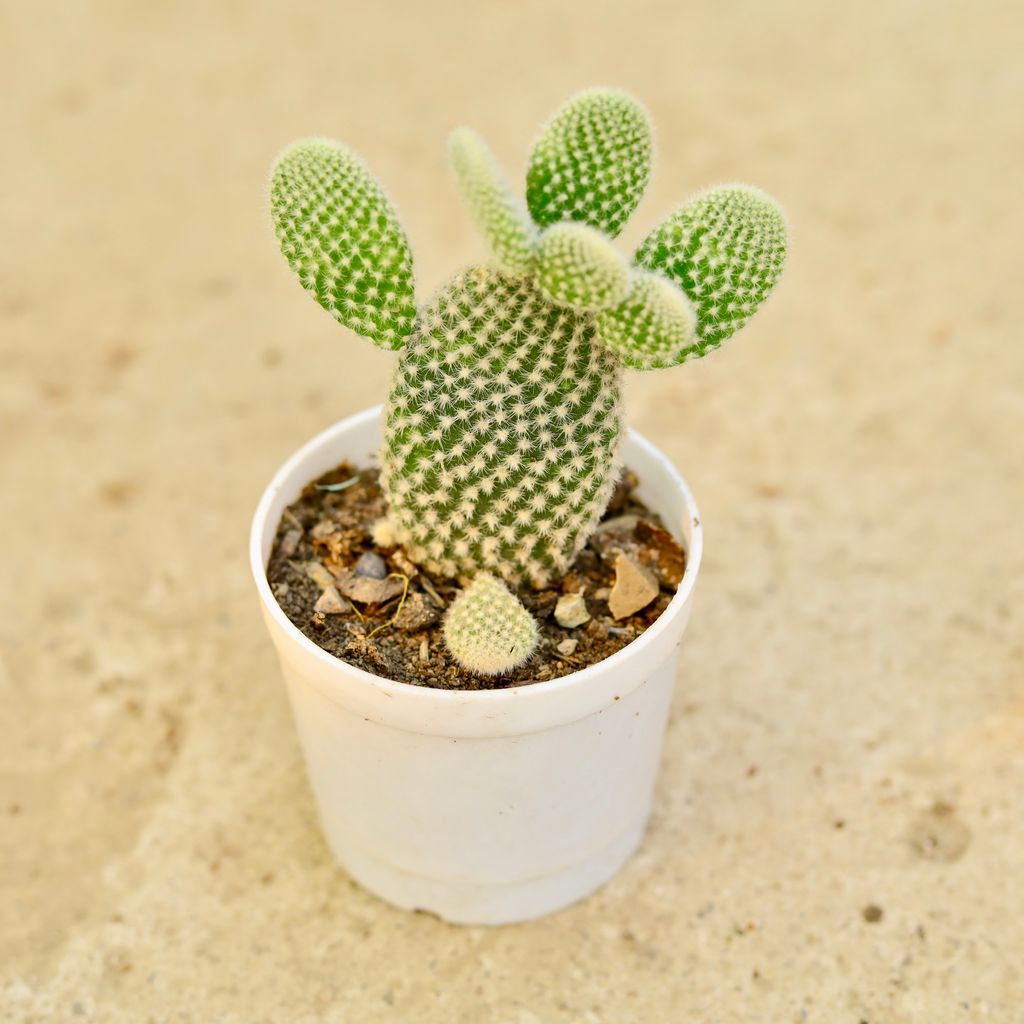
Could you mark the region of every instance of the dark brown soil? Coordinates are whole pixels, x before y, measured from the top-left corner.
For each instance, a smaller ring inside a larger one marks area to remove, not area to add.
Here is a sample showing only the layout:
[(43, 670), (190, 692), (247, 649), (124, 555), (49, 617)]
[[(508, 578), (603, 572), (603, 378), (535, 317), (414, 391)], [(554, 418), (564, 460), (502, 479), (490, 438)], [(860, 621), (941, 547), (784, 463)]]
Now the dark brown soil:
[[(521, 588), (516, 593), (538, 621), (541, 639), (532, 658), (517, 670), (502, 676), (480, 677), (459, 667), (448, 654), (441, 634), (444, 611), (461, 590), (459, 580), (441, 578), (413, 565), (401, 548), (380, 546), (373, 541), (372, 526), (387, 513), (375, 468), (357, 472), (344, 463), (306, 487), (299, 499), (286, 510), (277, 531), (268, 568), (268, 579), (279, 604), (294, 625), (324, 650), (366, 671), (393, 680), (432, 687), (454, 689), (502, 688), (555, 678), (597, 663), (621, 649), (653, 623), (668, 605), (684, 570), (685, 554), (664, 530), (658, 517), (632, 495), (637, 478), (625, 471), (600, 528), (560, 582), (546, 589)], [(637, 613), (615, 621), (606, 601), (615, 580), (614, 560), (621, 550), (647, 566), (661, 583), (657, 597)], [(356, 562), (369, 551), (383, 559), (390, 578), (368, 586), (396, 592), (376, 605), (362, 600), (368, 580), (356, 573)], [(563, 593), (582, 593), (592, 618), (577, 628), (563, 628), (554, 618), (555, 605)], [(331, 583), (340, 597), (340, 611), (326, 614), (314, 609), (326, 586)], [(557, 650), (567, 639), (578, 642), (571, 654)], [(355, 478), (355, 482), (339, 491), (321, 489)]]

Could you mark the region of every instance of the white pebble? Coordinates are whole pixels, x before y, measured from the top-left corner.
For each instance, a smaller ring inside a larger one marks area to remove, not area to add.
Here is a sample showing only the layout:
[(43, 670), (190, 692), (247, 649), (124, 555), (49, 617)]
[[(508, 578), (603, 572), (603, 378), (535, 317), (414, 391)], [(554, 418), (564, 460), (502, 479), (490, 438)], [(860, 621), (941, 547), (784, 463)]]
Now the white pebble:
[(558, 624), (564, 628), (575, 628), (587, 622), (591, 618), (585, 600), (581, 594), (575, 593), (560, 595), (553, 614)]

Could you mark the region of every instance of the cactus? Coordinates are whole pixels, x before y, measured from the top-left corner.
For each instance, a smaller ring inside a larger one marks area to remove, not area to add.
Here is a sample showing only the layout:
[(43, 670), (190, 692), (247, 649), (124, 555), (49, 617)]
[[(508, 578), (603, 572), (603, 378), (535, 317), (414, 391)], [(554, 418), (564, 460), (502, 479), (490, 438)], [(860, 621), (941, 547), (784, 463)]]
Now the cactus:
[(489, 573), (484, 572), (477, 575), (467, 589), (454, 601), (445, 618), (444, 635), (447, 648), (456, 661), (467, 670), (480, 674), (493, 675), (508, 672), (522, 664), (530, 657), (537, 644), (538, 635), (536, 623), (521, 603), (500, 580)]
[(392, 385), (386, 416), (381, 477), (398, 535), (413, 559), (452, 577), (489, 569), (509, 581), (540, 580), (565, 570), (598, 521), (614, 485), (619, 427), (618, 363), (612, 354), (597, 343), (589, 318), (552, 306), (531, 278), (513, 277), (500, 270), (477, 267), (457, 276), (425, 307), (418, 336), (406, 347)]
[[(449, 153), (457, 182), (494, 260), (456, 275), (416, 312), (409, 246), (391, 204), (362, 161), (340, 145), (317, 138), (296, 143), (281, 155), (272, 174), (271, 203), (281, 249), (304, 285), (337, 320), (382, 347), (401, 351), (387, 404), (380, 471), (395, 535), (414, 559), (433, 571), (483, 580), (464, 591), (454, 623), (495, 599), (494, 583), (542, 583), (567, 569), (601, 517), (618, 473), (621, 367), (645, 370), (673, 366), (713, 349), (746, 323), (777, 282), (785, 256), (787, 227), (777, 205), (761, 191), (737, 184), (706, 190), (683, 205), (643, 241), (630, 265), (611, 243), (639, 202), (649, 177), (652, 147), (647, 114), (635, 100), (620, 92), (595, 88), (569, 100), (545, 126), (529, 159), (525, 204), (517, 198), (482, 138), (465, 128), (453, 133)], [(471, 660), (455, 653), (457, 630), (445, 627), (451, 651), (467, 667)]]

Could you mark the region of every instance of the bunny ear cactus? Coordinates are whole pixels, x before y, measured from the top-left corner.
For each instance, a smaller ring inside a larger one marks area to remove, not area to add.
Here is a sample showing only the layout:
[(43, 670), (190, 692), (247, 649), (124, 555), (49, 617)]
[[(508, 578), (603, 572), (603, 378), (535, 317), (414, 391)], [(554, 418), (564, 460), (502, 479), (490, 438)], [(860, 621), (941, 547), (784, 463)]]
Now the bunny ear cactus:
[(392, 206), (365, 165), (343, 146), (321, 139), (301, 141), (284, 152), (272, 170), (271, 205), (281, 249), (306, 289), (341, 323), (380, 346), (401, 352), (388, 400), (380, 475), (397, 537), (416, 561), (444, 575), (481, 578), (466, 589), (445, 630), (451, 652), (470, 669), (457, 623), (472, 621), (476, 632), (493, 628), (492, 659), (475, 671), (504, 671), (528, 656), (534, 644), (519, 643), (500, 665), (504, 617), (477, 613), (501, 597), (502, 584), (542, 583), (567, 569), (603, 514), (619, 470), (621, 368), (647, 370), (672, 366), (709, 352), (745, 324), (775, 286), (786, 252), (786, 223), (776, 204), (761, 191), (737, 184), (706, 190), (684, 204), (642, 242), (631, 265), (611, 243), (641, 199), (650, 174), (652, 139), (646, 111), (622, 92), (593, 88), (571, 99), (555, 113), (534, 145), (527, 173), (525, 205), (515, 194), (483, 139), (466, 128), (453, 133), (449, 153), (457, 182), (494, 260), (452, 277), (418, 312), (414, 304), (410, 249)]

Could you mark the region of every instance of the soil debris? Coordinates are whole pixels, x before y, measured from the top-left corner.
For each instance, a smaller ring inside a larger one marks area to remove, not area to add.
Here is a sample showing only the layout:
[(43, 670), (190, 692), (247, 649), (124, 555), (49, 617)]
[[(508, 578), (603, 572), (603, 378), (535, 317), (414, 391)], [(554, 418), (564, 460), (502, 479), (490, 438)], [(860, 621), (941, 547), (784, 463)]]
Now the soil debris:
[(640, 559), (653, 570), (661, 585), (671, 588), (677, 588), (682, 579), (685, 569), (685, 555), (680, 545), (669, 532), (645, 519), (639, 519), (635, 527), (634, 534), (640, 545)]
[[(443, 641), (442, 615), (466, 581), (442, 578), (414, 564), (382, 522), (387, 522), (387, 506), (374, 468), (358, 472), (344, 463), (307, 486), (299, 498), (283, 513), (268, 568), (268, 577), (277, 600), (293, 624), (324, 650), (366, 671), (392, 680), (447, 689), (501, 688), (555, 678), (599, 662), (624, 647), (649, 627), (668, 606), (685, 565), (685, 554), (654, 513), (635, 499), (636, 476), (625, 470), (599, 531), (600, 539), (585, 546), (565, 575), (544, 588), (520, 587), (516, 593), (537, 620), (543, 642), (528, 663), (501, 677), (479, 677), (460, 668), (449, 655)], [(354, 481), (341, 490), (329, 486)]]
[(638, 547), (635, 540), (635, 529), (639, 521), (639, 516), (631, 513), (603, 521), (595, 530), (588, 543), (604, 560), (613, 561), (617, 553), (624, 550), (635, 551)]

